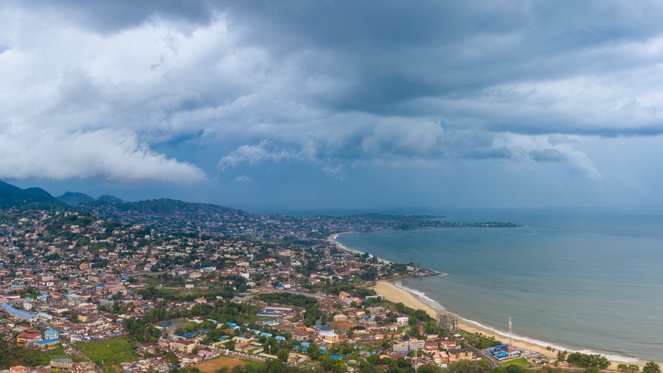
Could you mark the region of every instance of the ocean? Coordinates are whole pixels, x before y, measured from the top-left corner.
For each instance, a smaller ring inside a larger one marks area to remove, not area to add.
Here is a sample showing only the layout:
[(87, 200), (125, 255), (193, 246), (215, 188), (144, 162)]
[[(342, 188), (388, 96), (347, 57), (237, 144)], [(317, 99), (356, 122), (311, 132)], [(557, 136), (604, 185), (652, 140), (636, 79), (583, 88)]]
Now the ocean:
[(611, 359), (634, 362), (663, 360), (663, 209), (600, 210), (580, 209), (560, 209), (556, 210), (504, 210), (447, 212), (448, 220), (469, 222), (490, 221), (521, 223), (519, 228), (452, 228), (343, 234), (336, 240), (349, 248), (372, 254), (389, 261), (411, 263), (443, 273), (437, 276), (404, 280), (400, 285), (414, 292), (428, 302), (457, 314), (468, 321), (507, 335), (509, 316), (513, 321), (514, 335), (543, 346), (550, 346), (556, 349), (602, 354)]

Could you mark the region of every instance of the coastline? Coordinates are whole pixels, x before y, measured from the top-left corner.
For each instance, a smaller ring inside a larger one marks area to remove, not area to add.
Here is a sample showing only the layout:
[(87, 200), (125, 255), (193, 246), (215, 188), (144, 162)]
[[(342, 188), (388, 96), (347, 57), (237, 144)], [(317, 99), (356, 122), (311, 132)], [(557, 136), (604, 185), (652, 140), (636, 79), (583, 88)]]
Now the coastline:
[[(437, 304), (440, 308), (434, 307), (424, 301), (421, 294), (417, 294), (417, 292), (403, 286), (399, 286), (399, 282), (406, 278), (395, 278), (393, 279), (376, 281), (371, 288), (384, 297), (389, 300), (396, 303), (402, 303), (411, 308), (424, 310), (434, 319), (439, 312), (447, 312), (442, 305), (427, 297), (431, 301)], [(548, 350), (547, 346), (531, 342), (529, 338), (516, 335), (513, 335), (514, 345), (519, 348), (535, 352), (550, 358), (555, 359), (558, 351), (566, 350), (570, 352), (576, 351), (560, 346), (553, 346), (556, 350)], [(459, 320), (459, 329), (471, 333), (480, 333), (488, 337), (492, 337), (503, 342), (509, 338), (474, 321), (466, 319), (461, 316), (456, 314)], [(641, 359), (625, 357), (623, 359), (617, 359), (607, 356), (611, 363), (610, 369), (616, 369), (617, 364), (634, 364), (643, 367), (645, 362)], [(349, 252), (363, 254), (362, 252), (347, 247), (335, 240), (341, 235), (350, 232), (341, 233), (330, 235), (327, 240), (341, 249)], [(598, 354), (605, 356), (605, 354)]]
[[(427, 312), (432, 318), (436, 318), (437, 314), (442, 311), (434, 308), (423, 301), (416, 295), (396, 285), (395, 280), (381, 280), (376, 282), (372, 289), (389, 300), (396, 303), (402, 303), (410, 308), (421, 309)], [(494, 337), (495, 339), (504, 341), (505, 337), (486, 329), (470, 324), (464, 319), (459, 316), (459, 329), (471, 333), (480, 333), (488, 337)], [(556, 358), (556, 352), (549, 351), (544, 347), (513, 337), (514, 345), (520, 348), (536, 352), (544, 356), (552, 358)]]

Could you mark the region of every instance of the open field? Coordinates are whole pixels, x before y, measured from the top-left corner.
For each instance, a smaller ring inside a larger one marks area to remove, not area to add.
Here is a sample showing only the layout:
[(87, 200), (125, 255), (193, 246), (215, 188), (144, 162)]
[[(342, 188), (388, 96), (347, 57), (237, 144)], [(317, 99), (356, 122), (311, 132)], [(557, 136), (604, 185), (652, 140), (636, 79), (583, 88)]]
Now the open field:
[(522, 367), (525, 367), (531, 364), (523, 357), (515, 359), (504, 361), (499, 364), (505, 367), (510, 365), (514, 365)]
[(121, 337), (117, 338), (107, 339), (84, 343), (77, 344), (77, 348), (84, 352), (92, 361), (106, 369), (107, 367), (116, 366), (123, 362), (133, 361), (139, 358), (133, 350), (133, 344), (126, 338)]
[(80, 361), (84, 360), (77, 356), (68, 356), (61, 345), (59, 345), (55, 348), (50, 350), (44, 351), (36, 351), (32, 350), (28, 351), (23, 351), (24, 355), (23, 360), (26, 365), (48, 365), (51, 358), (64, 358), (71, 357), (75, 361)]
[(205, 373), (213, 373), (218, 369), (222, 367), (228, 367), (228, 372), (235, 366), (239, 366), (247, 364), (242, 360), (236, 358), (225, 356), (205, 361), (194, 366)]

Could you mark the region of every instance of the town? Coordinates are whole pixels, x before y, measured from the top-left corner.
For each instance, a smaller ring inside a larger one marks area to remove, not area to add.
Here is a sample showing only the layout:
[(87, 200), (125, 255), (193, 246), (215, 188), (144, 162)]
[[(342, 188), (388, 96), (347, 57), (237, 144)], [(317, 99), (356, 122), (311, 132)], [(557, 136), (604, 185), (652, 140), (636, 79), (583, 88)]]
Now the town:
[[(390, 302), (370, 288), (373, 281), (408, 276), (426, 276), (436, 274), (413, 263), (388, 263), (370, 255), (343, 250), (328, 240), (306, 236), (315, 230), (332, 234), (356, 228), (357, 219), (301, 219), (289, 224), (274, 223), (275, 216), (250, 216), (241, 213), (241, 222), (226, 217), (225, 226), (244, 229), (244, 234), (210, 234), (161, 230), (146, 225), (122, 223), (75, 210), (53, 211), (10, 208), (0, 211), (0, 269), (2, 317), (0, 329), (6, 343), (0, 343), (0, 366), (15, 372), (40, 372), (63, 371), (90, 372), (247, 371), (258, 369), (253, 364), (265, 364), (271, 371), (302, 370), (377, 372), (423, 371), (457, 365), (468, 371), (486, 371), (498, 365), (485, 352), (501, 342), (458, 330), (453, 316), (440, 314), (436, 320), (425, 312)], [(367, 221), (361, 220), (363, 230), (385, 229), (384, 220)], [(528, 353), (526, 363), (538, 364), (552, 362), (539, 354)], [(254, 233), (258, 221), (263, 232), (258, 239)], [(269, 232), (269, 224), (279, 228)]]

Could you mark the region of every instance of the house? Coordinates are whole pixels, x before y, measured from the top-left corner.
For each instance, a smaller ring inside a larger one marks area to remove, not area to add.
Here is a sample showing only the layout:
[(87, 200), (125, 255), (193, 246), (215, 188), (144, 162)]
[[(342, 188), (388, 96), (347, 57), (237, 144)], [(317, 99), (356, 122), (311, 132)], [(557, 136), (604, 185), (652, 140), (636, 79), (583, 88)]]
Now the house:
[(74, 363), (72, 359), (70, 358), (54, 358), (50, 360), (50, 366), (53, 368), (73, 368)]
[(292, 339), (295, 341), (308, 341), (309, 339), (310, 334), (306, 331), (301, 329), (296, 329), (292, 334)]
[(193, 341), (182, 340), (178, 340), (176, 341), (170, 342), (169, 347), (171, 350), (184, 353), (192, 353), (195, 347), (196, 347), (196, 343)]
[(332, 343), (338, 342), (340, 339), (339, 335), (332, 331), (324, 331), (326, 332), (321, 332), (319, 333), (320, 337), (322, 337), (325, 342)]
[(41, 334), (39, 333), (35, 333), (23, 332), (18, 335), (16, 339), (17, 343), (18, 346), (22, 347), (22, 346), (35, 344), (37, 342), (42, 340)]
[(348, 317), (344, 314), (336, 314), (338, 315), (334, 315), (334, 321), (347, 321), (348, 319)]
[(425, 342), (426, 341), (413, 338), (410, 338), (409, 343), (409, 351), (416, 351), (424, 349), (425, 345)]
[(48, 350), (54, 348), (60, 343), (60, 339), (58, 338), (53, 338), (51, 339), (41, 340), (34, 343), (35, 346), (43, 350)]

